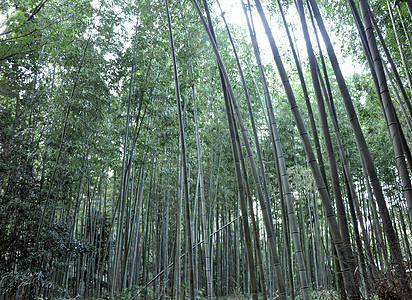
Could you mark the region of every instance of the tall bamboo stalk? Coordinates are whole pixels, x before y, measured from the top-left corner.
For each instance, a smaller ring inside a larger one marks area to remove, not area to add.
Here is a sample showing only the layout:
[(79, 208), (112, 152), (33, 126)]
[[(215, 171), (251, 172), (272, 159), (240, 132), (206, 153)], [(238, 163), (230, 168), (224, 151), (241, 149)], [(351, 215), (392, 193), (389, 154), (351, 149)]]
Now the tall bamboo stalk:
[(258, 198), (260, 203), (271, 251), (277, 275), (280, 299), (286, 299), (286, 295), (282, 278), (282, 273), (280, 267), (280, 263), (278, 259), (277, 251), (273, 229), (273, 221), (269, 214), (264, 198), (260, 180), (258, 176), (257, 169), (253, 156), (240, 111), (227, 73), (221, 57), (214, 38), (208, 26), (196, 1), (193, 1), (197, 11), (212, 44), (222, 77), (226, 87), (224, 90), (224, 96), (227, 92), (229, 97), (225, 97), (225, 101), (232, 101), (233, 106), (240, 128), (243, 140), (247, 153), (248, 160), (250, 165), (258, 194)]
[(375, 166), (362, 131), (347, 87), (337, 60), (335, 53), (318, 8), (316, 0), (310, 0), (311, 5), (320, 30), (327, 49), (330, 60), (338, 83), (347, 112), (355, 137), (358, 149), (371, 182), (372, 187), (378, 204), (386, 235), (388, 239), (392, 258), (395, 262), (400, 260), (402, 256), (397, 236), (392, 225), (390, 216), (387, 207), (380, 182), (378, 178)]
[(182, 112), (181, 102), (180, 97), (180, 91), (177, 67), (174, 43), (169, 10), (168, 0), (165, 0), (167, 18), (168, 22), (169, 34), (171, 51), (173, 64), (175, 88), (176, 98), (178, 111), (179, 127), (180, 134), (181, 152), (182, 159), (183, 179), (183, 189), (185, 197), (185, 228), (187, 244), (188, 254), (189, 281), (190, 295), (190, 299), (194, 299), (194, 277), (193, 270), (192, 247), (192, 238), (190, 216), (189, 200), (188, 181), (187, 169), (186, 156), (186, 146)]
[(343, 274), (345, 285), (349, 298), (358, 299), (359, 293), (354, 280), (353, 275), (350, 271), (349, 267), (346, 262), (346, 253), (342, 239), (328, 193), (316, 159), (302, 118), (293, 92), (287, 75), (274, 39), (260, 1), (259, 0), (255, 0), (255, 3), (271, 47), (275, 62), (285, 90), (290, 106), (293, 115), (307, 156), (308, 162), (311, 168), (325, 211), (333, 240), (337, 253)]
[(351, 273), (355, 273), (355, 259), (352, 251), (349, 231), (347, 221), (345, 207), (344, 205), (340, 187), (338, 170), (330, 134), (323, 97), (317, 72), (318, 68), (317, 62), (313, 50), (308, 30), (304, 13), (303, 2), (302, 0), (297, 0), (299, 13), (307, 49), (312, 79), (317, 101), (322, 130), (326, 146), (326, 149), (328, 156), (330, 170), (332, 183), (332, 188), (338, 213), (338, 217), (340, 230), (345, 246), (346, 258)]
[[(265, 171), (263, 164), (258, 136), (253, 113), (251, 105), (250, 100), (249, 94), (244, 75), (233, 39), (229, 28), (220, 5), (219, 0), (218, 3), (221, 13), (222, 18), (224, 22), (232, 47), (236, 60), (244, 91), (246, 98), (246, 102), (248, 107), (249, 115), (252, 126), (254, 139), (260, 167), (262, 182), (265, 192), (266, 202), (269, 206), (269, 195)], [(256, 250), (256, 254), (259, 270), (260, 281), (261, 285), (262, 295), (263, 299), (267, 299), (267, 295), (266, 284), (264, 274), (262, 256), (260, 244), (260, 240), (258, 235), (254, 212), (253, 211), (253, 206), (251, 194), (250, 189), (247, 178), (246, 167), (242, 156), (240, 156), (240, 160), (244, 178), (249, 208), (249, 212), (251, 216), (252, 228)]]
[[(309, 288), (306, 271), (306, 267), (304, 261), (300, 236), (297, 224), (289, 181), (286, 166), (285, 160), (274, 114), (269, 91), (261, 61), (256, 38), (250, 25), (248, 15), (245, 10), (244, 10), (255, 54), (261, 76), (262, 83), (265, 93), (265, 97), (270, 124), (269, 129), (273, 137), (275, 157), (278, 160), (279, 170), (283, 193), (284, 192), (289, 225), (292, 237), (299, 270), (299, 277), (301, 284), (301, 290), (304, 299), (310, 299)], [(244, 3), (243, 6), (245, 8)]]
[[(411, 225), (412, 223), (412, 189), (411, 182), (407, 168), (402, 143), (399, 131), (399, 125), (396, 119), (392, 101), (387, 87), (386, 78), (372, 27), (369, 4), (364, 0), (359, 0), (368, 40), (369, 47), (372, 57), (377, 77), (379, 81), (380, 95), (381, 93), (384, 111), (392, 142), (398, 169), (402, 182), (402, 189), (408, 205), (408, 216), (409, 214)], [(393, 253), (392, 258), (397, 264), (397, 270), (400, 281), (403, 286), (402, 288), (407, 292), (410, 288), (406, 278), (405, 268), (403, 265), (401, 252), (398, 253)]]

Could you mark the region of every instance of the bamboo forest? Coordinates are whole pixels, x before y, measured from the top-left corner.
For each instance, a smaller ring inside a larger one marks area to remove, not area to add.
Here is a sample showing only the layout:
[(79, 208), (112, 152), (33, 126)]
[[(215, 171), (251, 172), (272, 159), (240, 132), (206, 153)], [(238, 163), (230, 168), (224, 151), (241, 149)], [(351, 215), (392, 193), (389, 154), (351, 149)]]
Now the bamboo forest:
[(17, 299), (282, 299), (383, 299), (412, 300), (412, 0), (12, 0), (0, 0), (0, 300)]

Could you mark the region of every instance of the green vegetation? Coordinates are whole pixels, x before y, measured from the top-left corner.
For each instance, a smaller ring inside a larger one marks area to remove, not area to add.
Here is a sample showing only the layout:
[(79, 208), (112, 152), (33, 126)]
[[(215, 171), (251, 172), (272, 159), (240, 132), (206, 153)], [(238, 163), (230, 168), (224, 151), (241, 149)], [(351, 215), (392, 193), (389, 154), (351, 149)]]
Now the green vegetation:
[(410, 73), (412, 58), (412, 0), (284, 1), (150, 0), (5, 0), (0, 3), (0, 299), (275, 299), (412, 299), (411, 277), (412, 189), (411, 183), (412, 159), (410, 148), (412, 140), (412, 77)]

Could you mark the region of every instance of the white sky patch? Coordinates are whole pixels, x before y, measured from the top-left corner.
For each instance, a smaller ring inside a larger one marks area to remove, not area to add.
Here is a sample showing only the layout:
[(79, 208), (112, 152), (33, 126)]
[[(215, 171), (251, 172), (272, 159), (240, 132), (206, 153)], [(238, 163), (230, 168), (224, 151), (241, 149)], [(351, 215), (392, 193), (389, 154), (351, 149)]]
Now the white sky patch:
[(6, 14), (1, 14), (0, 12), (0, 33), (1, 33), (6, 30), (6, 22), (9, 17), (15, 12), (15, 7), (10, 7)]
[[(301, 61), (307, 61), (307, 52), (299, 17), (296, 9), (291, 7), (289, 10), (285, 11), (287, 21), (295, 23), (293, 27), (289, 23), (289, 29), (292, 35), (292, 38), (296, 37), (295, 46), (298, 51), (298, 55)], [(242, 3), (239, 1), (221, 1), (221, 7), (225, 14), (225, 18), (229, 25), (236, 25), (244, 29), (248, 33), (247, 24), (242, 7)], [(261, 53), (262, 59), (264, 63), (273, 63), (273, 59), (272, 52), (258, 13), (254, 9), (253, 14), (253, 19), (257, 37)], [(341, 51), (341, 42), (337, 37), (330, 35), (342, 72), (345, 77), (349, 77), (362, 69), (358, 63), (356, 63), (354, 59), (344, 58)], [(269, 23), (283, 61), (285, 63), (285, 57), (282, 53), (281, 48), (286, 49), (289, 45), (286, 33), (283, 24), (279, 27), (276, 21), (268, 19)], [(311, 21), (307, 16), (306, 21), (308, 25), (312, 44), (316, 54), (318, 51), (315, 35), (311, 29), (312, 26)], [(322, 49), (323, 55), (327, 55), (326, 49), (320, 33), (318, 33)], [(213, 7), (215, 12), (221, 14), (216, 3)], [(269, 18), (270, 16), (266, 11), (266, 17)], [(330, 27), (326, 21), (326, 28)], [(327, 33), (331, 34), (331, 30)]]

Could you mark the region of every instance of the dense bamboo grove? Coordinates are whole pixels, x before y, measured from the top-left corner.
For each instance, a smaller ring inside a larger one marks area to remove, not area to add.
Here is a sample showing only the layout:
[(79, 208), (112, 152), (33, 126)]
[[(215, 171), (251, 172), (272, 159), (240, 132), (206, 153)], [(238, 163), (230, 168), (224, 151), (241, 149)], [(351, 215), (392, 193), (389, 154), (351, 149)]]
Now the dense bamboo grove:
[(239, 299), (245, 296), (254, 299), (411, 299), (412, 165), (412, 79), (410, 72), (412, 60), (412, 1), (372, 0), (325, 1), (315, 0), (240, 1), (196, 0), (160, 1), (76, 0), (2, 1), (0, 7), (0, 299)]

